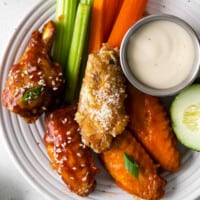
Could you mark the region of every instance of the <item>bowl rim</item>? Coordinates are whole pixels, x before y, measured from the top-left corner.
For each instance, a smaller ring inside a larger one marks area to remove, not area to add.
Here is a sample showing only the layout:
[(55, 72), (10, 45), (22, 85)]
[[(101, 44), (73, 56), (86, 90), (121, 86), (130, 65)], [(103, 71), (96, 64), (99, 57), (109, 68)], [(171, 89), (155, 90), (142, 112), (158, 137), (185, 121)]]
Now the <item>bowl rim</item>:
[[(120, 48), (120, 62), (123, 73), (131, 84), (144, 93), (156, 96), (171, 96), (176, 94), (189, 85), (194, 81), (198, 74), (200, 67), (200, 41), (198, 35), (191, 25), (181, 18), (174, 15), (168, 14), (154, 14), (145, 17), (141, 19), (131, 26), (126, 33), (123, 38)], [(144, 25), (150, 22), (157, 21), (159, 20), (166, 21), (170, 21), (175, 23), (179, 25), (186, 30), (191, 37), (192, 40), (194, 45), (195, 51), (195, 56), (194, 61), (189, 74), (188, 75), (185, 80), (174, 86), (169, 88), (163, 89), (154, 88), (147, 85), (142, 82), (135, 77), (128, 64), (127, 54), (126, 53), (130, 37), (140, 28)]]

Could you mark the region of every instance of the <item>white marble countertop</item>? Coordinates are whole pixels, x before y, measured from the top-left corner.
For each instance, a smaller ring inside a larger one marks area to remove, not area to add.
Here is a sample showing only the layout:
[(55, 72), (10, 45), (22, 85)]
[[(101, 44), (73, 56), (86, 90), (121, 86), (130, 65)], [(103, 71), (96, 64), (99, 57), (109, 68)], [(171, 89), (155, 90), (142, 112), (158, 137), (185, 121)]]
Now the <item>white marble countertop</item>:
[[(29, 184), (17, 169), (10, 157), (4, 144), (3, 138), (0, 132), (0, 200), (47, 200), (38, 191)], [(4, 54), (7, 45), (11, 36), (15, 32), (16, 28), (30, 10), (37, 4), (42, 0), (1, 0), (0, 3), (0, 63), (2, 62), (2, 58)]]

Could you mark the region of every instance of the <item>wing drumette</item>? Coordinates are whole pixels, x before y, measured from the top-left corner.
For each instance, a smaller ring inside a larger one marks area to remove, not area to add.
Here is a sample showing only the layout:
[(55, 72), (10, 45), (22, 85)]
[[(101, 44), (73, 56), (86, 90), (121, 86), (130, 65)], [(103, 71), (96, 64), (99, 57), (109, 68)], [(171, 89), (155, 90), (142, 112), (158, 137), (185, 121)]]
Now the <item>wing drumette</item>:
[(65, 107), (53, 111), (46, 116), (46, 125), (47, 131), (45, 135), (44, 140), (47, 150), (49, 156), (51, 160), (53, 168), (56, 170), (63, 180), (68, 186), (70, 190), (76, 193), (81, 196), (86, 196), (94, 189), (95, 183), (95, 175), (98, 171), (94, 164), (90, 149), (81, 143), (81, 137), (79, 133), (79, 127), (75, 120), (74, 121), (75, 108), (71, 107)]
[[(136, 195), (142, 198), (150, 200), (156, 200), (161, 198), (164, 194), (164, 187), (166, 183), (157, 173), (157, 167), (141, 145), (136, 140), (133, 135), (130, 131), (124, 131), (121, 135), (117, 136), (113, 141), (109, 150), (104, 152), (100, 156), (101, 160), (102, 160), (105, 167), (109, 173), (120, 187), (126, 191), (131, 194)], [(138, 179), (133, 175), (125, 168), (124, 156), (125, 152), (132, 159), (137, 162), (138, 166), (139, 174)]]
[(126, 96), (125, 92), (125, 88), (124, 81), (121, 69), (119, 65), (119, 59), (117, 50), (112, 48), (107, 45), (103, 45), (99, 52), (90, 55), (88, 60), (86, 70), (81, 89), (79, 101), (78, 106), (78, 110), (76, 114), (76, 120), (79, 124), (81, 129), (81, 133), (83, 141), (86, 145), (91, 147), (94, 151), (98, 153), (103, 151), (107, 149), (111, 145), (112, 138), (122, 133), (128, 122), (128, 117), (125, 112), (124, 101)]
[(51, 102), (53, 96), (58, 94), (62, 87), (64, 82), (61, 65), (52, 61), (50, 57), (50, 52), (56, 29), (54, 24), (51, 20), (50, 22), (46, 23), (41, 33), (39, 30), (34, 31), (31, 37), (27, 47), (25, 51), (19, 60), (18, 63), (12, 66), (9, 72), (5, 87), (2, 94), (2, 104), (9, 110), (22, 116), (26, 121), (30, 123), (35, 121), (49, 106)]

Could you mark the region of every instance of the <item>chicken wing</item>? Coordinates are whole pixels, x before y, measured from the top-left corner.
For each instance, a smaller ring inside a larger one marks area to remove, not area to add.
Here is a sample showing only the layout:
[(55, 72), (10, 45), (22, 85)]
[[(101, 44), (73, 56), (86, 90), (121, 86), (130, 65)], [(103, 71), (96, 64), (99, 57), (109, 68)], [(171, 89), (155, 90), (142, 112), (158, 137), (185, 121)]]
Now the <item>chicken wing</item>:
[(79, 133), (79, 128), (78, 124), (74, 121), (74, 116), (76, 109), (73, 107), (66, 107), (64, 108), (57, 109), (50, 113), (46, 117), (46, 127), (47, 131), (44, 137), (44, 141), (47, 149), (48, 154), (51, 160), (53, 168), (56, 170), (63, 180), (68, 186), (71, 191), (76, 193), (81, 196), (86, 196), (94, 189), (95, 185), (95, 175), (98, 171), (94, 164), (94, 163), (90, 149), (81, 143), (81, 137)]
[(2, 95), (2, 104), (9, 110), (21, 116), (29, 123), (33, 122), (49, 107), (54, 96), (58, 94), (61, 90), (63, 86), (64, 82), (63, 74), (62, 69), (59, 63), (52, 61), (50, 57), (50, 52), (56, 29), (54, 23), (51, 21), (44, 25), (42, 32), (38, 30), (33, 32), (27, 47), (25, 51), (19, 60), (17, 64), (11, 66)]
[[(102, 153), (100, 157), (105, 167), (109, 173), (115, 181), (117, 185), (129, 193), (140, 197), (149, 200), (153, 200), (160, 199), (164, 194), (164, 187), (166, 183), (157, 173), (157, 166), (153, 162), (142, 146), (136, 140), (131, 132), (126, 130), (120, 135), (116, 137), (113, 141), (111, 146), (109, 150)], [(138, 179), (134, 176), (125, 168), (124, 155), (125, 153), (129, 155), (134, 161), (136, 161), (139, 167), (139, 174)]]
[(130, 116), (130, 122), (128, 126), (131, 128), (138, 139), (144, 146), (152, 156), (160, 165), (163, 169), (169, 171), (173, 172), (178, 170), (180, 166), (180, 155), (177, 149), (176, 144), (176, 140), (171, 128), (169, 119), (163, 105), (158, 97), (154, 97), (143, 93), (139, 91), (135, 88), (128, 84), (127, 90), (128, 96), (126, 105), (127, 107), (127, 111)]
[(94, 54), (90, 54), (88, 60), (86, 70), (81, 89), (80, 94), (78, 106), (78, 110), (76, 114), (75, 118), (79, 125), (81, 129), (82, 140), (86, 145), (91, 147), (95, 152), (99, 153), (103, 151), (109, 147), (111, 143), (113, 137), (117, 135), (122, 133), (128, 122), (128, 117), (125, 112), (124, 101), (126, 97), (124, 80), (121, 69), (119, 63), (118, 51), (104, 44), (100, 51)]

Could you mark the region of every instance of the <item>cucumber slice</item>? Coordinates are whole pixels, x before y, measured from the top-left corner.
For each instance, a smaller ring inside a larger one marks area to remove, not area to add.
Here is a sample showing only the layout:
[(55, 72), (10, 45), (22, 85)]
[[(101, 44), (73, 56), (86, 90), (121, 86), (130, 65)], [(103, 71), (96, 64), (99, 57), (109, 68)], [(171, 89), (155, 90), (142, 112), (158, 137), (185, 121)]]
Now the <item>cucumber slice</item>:
[(200, 151), (200, 84), (194, 84), (181, 91), (175, 98), (172, 103), (170, 108), (170, 112), (172, 123), (172, 127), (179, 141), (185, 146), (191, 149), (198, 151)]

